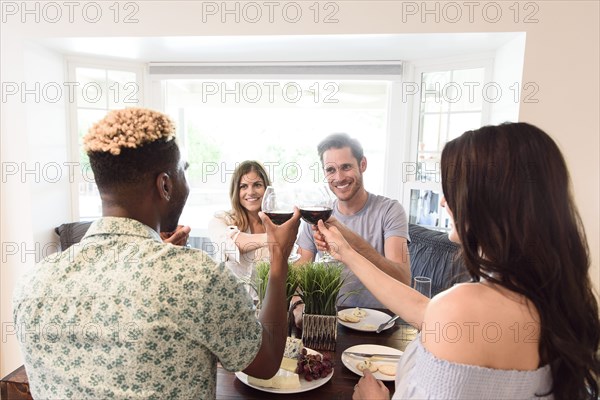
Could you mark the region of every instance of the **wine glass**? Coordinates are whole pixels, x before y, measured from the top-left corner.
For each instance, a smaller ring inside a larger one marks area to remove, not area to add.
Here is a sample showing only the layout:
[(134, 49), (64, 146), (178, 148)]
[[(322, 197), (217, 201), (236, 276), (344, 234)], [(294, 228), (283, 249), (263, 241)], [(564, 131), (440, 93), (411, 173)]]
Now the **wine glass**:
[[(303, 188), (299, 197), (300, 201), (299, 207), (302, 219), (312, 225), (316, 225), (319, 220), (327, 221), (331, 215), (333, 210), (333, 199), (326, 185), (320, 184), (308, 186)], [(319, 252), (319, 261), (327, 263), (336, 261), (329, 253), (324, 251), (325, 252)]]
[(294, 196), (292, 191), (271, 186), (268, 186), (264, 192), (261, 209), (272, 221), (275, 225), (280, 225), (292, 218), (294, 210)]
[[(275, 225), (280, 225), (292, 218), (294, 210), (295, 200), (295, 195), (293, 190), (289, 189), (276, 188), (272, 186), (268, 186), (263, 196), (261, 209), (271, 220)], [(288, 262), (295, 262), (301, 257), (297, 252), (297, 247), (295, 244), (294, 247), (288, 258)]]

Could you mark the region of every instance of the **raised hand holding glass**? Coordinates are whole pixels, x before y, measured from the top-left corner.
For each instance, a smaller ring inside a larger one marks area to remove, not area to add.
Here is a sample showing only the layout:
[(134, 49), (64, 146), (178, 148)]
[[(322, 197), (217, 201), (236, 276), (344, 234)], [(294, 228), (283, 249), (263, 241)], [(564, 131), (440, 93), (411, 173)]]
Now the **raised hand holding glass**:
[(294, 197), (291, 190), (276, 188), (272, 186), (268, 186), (263, 196), (262, 206), (262, 210), (272, 221), (275, 225), (280, 225), (292, 218), (294, 210)]
[[(319, 220), (327, 221), (331, 215), (333, 210), (333, 199), (326, 185), (322, 184), (318, 184), (316, 185), (312, 185), (302, 188), (299, 198), (299, 207), (302, 219), (312, 225), (316, 225)], [(336, 261), (328, 252), (319, 252), (319, 261), (324, 262), (332, 262)]]

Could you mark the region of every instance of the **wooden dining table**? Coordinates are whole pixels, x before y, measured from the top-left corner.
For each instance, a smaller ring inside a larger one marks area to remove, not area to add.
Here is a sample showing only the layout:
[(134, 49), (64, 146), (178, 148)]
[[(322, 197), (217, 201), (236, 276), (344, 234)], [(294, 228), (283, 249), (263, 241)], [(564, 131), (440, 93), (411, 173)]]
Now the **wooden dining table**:
[[(303, 400), (308, 398), (317, 400), (351, 399), (354, 389), (360, 377), (344, 366), (341, 359), (343, 351), (352, 346), (363, 344), (373, 344), (391, 347), (402, 351), (417, 335), (417, 330), (403, 321), (398, 319), (393, 327), (380, 333), (359, 331), (344, 326), (338, 323), (338, 328), (336, 348), (333, 353), (335, 364), (333, 375), (330, 381), (319, 387), (309, 392), (286, 394), (270, 393), (250, 387), (238, 379), (233, 372), (229, 372), (219, 367), (217, 371), (217, 399), (254, 399), (258, 400), (271, 399)], [(394, 391), (394, 381), (384, 381), (390, 392), (390, 396)], [(379, 310), (389, 314), (388, 310)]]
[[(335, 365), (332, 378), (325, 384), (308, 392), (288, 394), (271, 393), (256, 389), (246, 385), (236, 377), (235, 373), (227, 371), (220, 366), (217, 370), (217, 399), (285, 399), (290, 400), (310, 398), (316, 400), (350, 399), (360, 377), (344, 366), (341, 359), (343, 351), (350, 347), (361, 344), (373, 344), (386, 346), (402, 350), (416, 337), (417, 331), (413, 327), (398, 319), (393, 327), (380, 333), (359, 331), (338, 324), (337, 341), (335, 350), (332, 354), (335, 361)], [(0, 391), (3, 399), (16, 400), (28, 400), (32, 399), (29, 392), (27, 375), (23, 366), (13, 372), (0, 381)], [(392, 395), (394, 390), (394, 381), (384, 382)], [(379, 310), (389, 314), (388, 310)]]

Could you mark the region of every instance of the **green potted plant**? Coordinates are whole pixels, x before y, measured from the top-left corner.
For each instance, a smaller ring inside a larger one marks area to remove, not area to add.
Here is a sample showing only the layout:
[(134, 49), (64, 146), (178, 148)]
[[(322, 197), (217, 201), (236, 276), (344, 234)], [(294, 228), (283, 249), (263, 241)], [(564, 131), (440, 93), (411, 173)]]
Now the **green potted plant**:
[[(256, 264), (256, 274), (254, 280), (251, 284), (256, 292), (258, 298), (257, 311), (257, 317), (260, 310), (262, 302), (265, 296), (269, 275), (270, 263), (266, 261), (263, 261)], [(286, 304), (289, 304), (292, 298), (296, 293), (298, 285), (298, 267), (290, 263), (288, 265), (288, 273), (286, 281)], [(293, 315), (288, 316), (288, 336), (291, 335), (294, 324)]]
[[(266, 293), (270, 267), (270, 263), (266, 261), (256, 263), (256, 274), (255, 281), (252, 286), (254, 287), (258, 297), (258, 307), (259, 309)], [(298, 285), (297, 271), (298, 267), (292, 264), (288, 264), (288, 273), (286, 283), (286, 291), (287, 303), (289, 303), (292, 297), (296, 292)]]
[(337, 305), (340, 291), (344, 284), (346, 277), (343, 265), (336, 263), (317, 263), (313, 262), (297, 267), (298, 293), (305, 305), (303, 317), (302, 338), (304, 345), (313, 349), (334, 351), (337, 337)]

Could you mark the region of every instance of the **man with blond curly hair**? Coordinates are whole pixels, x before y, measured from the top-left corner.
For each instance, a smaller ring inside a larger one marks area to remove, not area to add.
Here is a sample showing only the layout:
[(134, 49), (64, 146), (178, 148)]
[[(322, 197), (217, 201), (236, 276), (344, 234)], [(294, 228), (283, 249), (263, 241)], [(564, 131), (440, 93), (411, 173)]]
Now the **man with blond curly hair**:
[(210, 399), (216, 396), (216, 366), (218, 360), (227, 370), (242, 371), (259, 378), (269, 378), (275, 374), (281, 362), (287, 334), (285, 295), (287, 260), (299, 226), (299, 211), (287, 223), (278, 227), (262, 214), (270, 246), (271, 268), (266, 297), (257, 321), (252, 302), (243, 285), (223, 264), (217, 265), (202, 251), (161, 242), (160, 231), (175, 231), (189, 192), (185, 174), (186, 164), (182, 159), (176, 142), (174, 125), (165, 114), (145, 109), (114, 110), (92, 127), (83, 140), (102, 200), (103, 217), (93, 223), (80, 243), (57, 255), (46, 258), (17, 285), (13, 299), (14, 315), (33, 398), (190, 399)]

